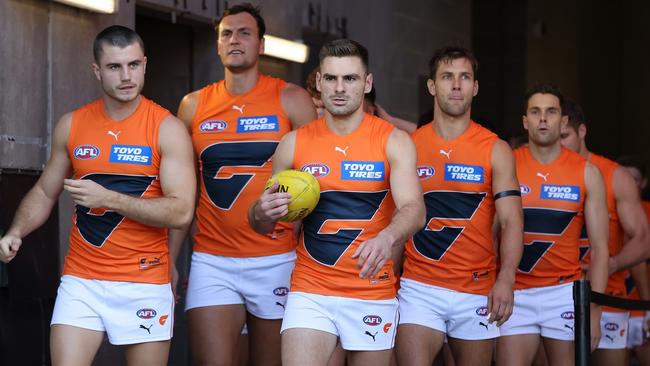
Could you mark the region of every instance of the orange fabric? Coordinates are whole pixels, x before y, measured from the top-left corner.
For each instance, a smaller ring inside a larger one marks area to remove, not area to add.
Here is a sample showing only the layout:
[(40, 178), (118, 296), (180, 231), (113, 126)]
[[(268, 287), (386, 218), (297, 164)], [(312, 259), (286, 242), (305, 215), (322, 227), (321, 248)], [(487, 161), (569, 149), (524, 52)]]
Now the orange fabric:
[(492, 225), (495, 212), (492, 188), (492, 169), (491, 160), (493, 144), (498, 140), (495, 134), (472, 121), (467, 130), (455, 140), (446, 141), (437, 135), (431, 123), (419, 128), (413, 135), (418, 155), (417, 165), (424, 196), (427, 213), (427, 223), (424, 229), (417, 233), (406, 245), (403, 277), (436, 286), (469, 293), (487, 295), (495, 282), (496, 274), (496, 257), (492, 234)]
[(259, 234), (252, 230), (248, 222), (247, 209), (260, 195), (272, 171), (271, 158), (282, 136), (291, 130), (291, 123), (282, 108), (280, 97), (286, 83), (281, 80), (261, 75), (256, 86), (246, 94), (237, 96), (230, 95), (223, 80), (200, 90), (200, 100), (192, 123), (191, 134), (200, 169), (200, 195), (196, 213), (197, 231), (194, 238), (194, 250), (215, 255), (234, 257), (252, 257), (274, 255), (294, 250), (296, 243), (291, 223), (279, 223), (274, 232), (268, 235)]
[[(90, 179), (109, 189), (134, 196), (152, 198), (162, 196), (159, 178), (160, 158), (158, 146), (158, 133), (161, 122), (171, 113), (143, 97), (141, 103), (131, 116), (120, 122), (113, 121), (105, 113), (104, 101), (100, 99), (74, 111), (67, 146), (75, 179)], [(89, 279), (151, 283), (161, 284), (170, 282), (168, 258), (167, 229), (151, 227), (104, 209), (87, 209), (77, 204), (72, 222), (69, 253), (66, 258), (63, 273)]]
[[(616, 206), (616, 201), (612, 185), (614, 172), (619, 166), (616, 162), (599, 155), (592, 153), (589, 157), (590, 162), (599, 168), (604, 180), (606, 189), (609, 218), (609, 253), (610, 257), (618, 254), (621, 250), (624, 244), (624, 234), (619, 222)], [(630, 271), (624, 270), (612, 274), (609, 278), (606, 290), (606, 294), (619, 297), (626, 297), (627, 293), (625, 284), (625, 280)], [(614, 312), (623, 312), (628, 310), (607, 307), (603, 307), (603, 311)], [(583, 259), (584, 263), (589, 263), (590, 258), (588, 253)], [(588, 243), (588, 239), (584, 242)]]
[(514, 151), (518, 179), (521, 187), (524, 212), (524, 253), (517, 272), (515, 289), (535, 288), (555, 285), (576, 280), (581, 272), (578, 259), (580, 234), (584, 221), (584, 205), (586, 190), (584, 179), (586, 160), (576, 153), (564, 148), (556, 160), (549, 164), (541, 164), (532, 155), (527, 146)]
[(390, 223), (395, 207), (390, 191), (390, 169), (385, 150), (388, 138), (394, 127), (386, 121), (366, 114), (360, 126), (348, 135), (337, 135), (329, 130), (324, 119), (318, 119), (297, 130), (293, 162), (293, 168), (309, 172), (315, 175), (319, 181), (321, 192), (319, 203), (311, 214), (304, 219), (297, 252), (297, 261), (292, 275), (291, 290), (317, 294), (373, 300), (395, 298), (395, 278), (392, 268), (392, 261), (387, 262), (374, 279), (359, 279), (360, 269), (351, 257), (361, 243), (374, 237)]

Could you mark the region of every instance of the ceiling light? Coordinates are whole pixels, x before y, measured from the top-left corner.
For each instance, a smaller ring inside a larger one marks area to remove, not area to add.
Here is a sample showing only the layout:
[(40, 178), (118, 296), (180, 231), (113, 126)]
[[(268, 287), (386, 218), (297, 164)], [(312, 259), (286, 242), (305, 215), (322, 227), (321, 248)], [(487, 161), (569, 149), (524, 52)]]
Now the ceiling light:
[(269, 35), (265, 35), (264, 55), (275, 57), (299, 63), (305, 63), (308, 57), (309, 49), (307, 46), (302, 43), (281, 38)]
[(54, 0), (54, 1), (66, 4), (72, 6), (82, 8), (101, 13), (112, 14), (117, 12), (118, 8), (117, 0)]

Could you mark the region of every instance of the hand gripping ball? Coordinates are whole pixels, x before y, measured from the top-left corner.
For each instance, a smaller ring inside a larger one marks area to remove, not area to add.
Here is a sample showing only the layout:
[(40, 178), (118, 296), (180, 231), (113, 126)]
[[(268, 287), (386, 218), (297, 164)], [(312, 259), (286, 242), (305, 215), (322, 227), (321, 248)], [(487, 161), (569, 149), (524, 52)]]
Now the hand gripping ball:
[(265, 190), (270, 188), (276, 179), (279, 183), (278, 192), (288, 192), (291, 196), (291, 200), (288, 206), (288, 214), (281, 218), (280, 221), (285, 221), (290, 222), (302, 219), (312, 212), (319, 200), (320, 194), (320, 187), (318, 182), (314, 176), (306, 172), (295, 170), (285, 170), (274, 175), (268, 180), (265, 186)]

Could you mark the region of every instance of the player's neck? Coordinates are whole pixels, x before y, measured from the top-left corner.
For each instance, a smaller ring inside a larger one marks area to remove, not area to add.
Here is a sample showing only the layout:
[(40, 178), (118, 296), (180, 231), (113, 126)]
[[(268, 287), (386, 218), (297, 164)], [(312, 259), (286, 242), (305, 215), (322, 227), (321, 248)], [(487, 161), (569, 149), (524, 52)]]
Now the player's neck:
[(335, 116), (330, 113), (326, 111), (325, 114), (325, 119), (327, 127), (336, 135), (345, 135), (349, 134), (353, 132), (359, 127), (362, 122), (364, 118), (364, 113), (361, 107), (351, 114), (346, 116)]
[(432, 124), (437, 135), (444, 140), (454, 140), (464, 133), (469, 127), (471, 122), (470, 115), (470, 110), (461, 116), (452, 116), (445, 113), (439, 108), (436, 106), (434, 113), (434, 120)]
[(247, 93), (254, 88), (257, 83), (259, 79), (259, 72), (257, 67), (253, 67), (249, 69), (241, 72), (233, 72), (225, 68), (225, 86), (228, 92), (232, 95), (241, 95)]
[(584, 141), (585, 140), (581, 141), (581, 145), (580, 147), (579, 154), (584, 158), (588, 160), (590, 159), (592, 153), (588, 150)]
[(530, 142), (529, 147), (531, 154), (539, 163), (544, 164), (549, 164), (556, 160), (559, 156), (562, 150), (562, 146), (558, 140), (557, 142), (549, 146), (543, 146)]
[(107, 116), (113, 120), (118, 122), (123, 120), (131, 116), (137, 109), (140, 104), (141, 100), (141, 94), (131, 101), (127, 102), (123, 102), (116, 100), (112, 98), (107, 95), (104, 95), (104, 109)]

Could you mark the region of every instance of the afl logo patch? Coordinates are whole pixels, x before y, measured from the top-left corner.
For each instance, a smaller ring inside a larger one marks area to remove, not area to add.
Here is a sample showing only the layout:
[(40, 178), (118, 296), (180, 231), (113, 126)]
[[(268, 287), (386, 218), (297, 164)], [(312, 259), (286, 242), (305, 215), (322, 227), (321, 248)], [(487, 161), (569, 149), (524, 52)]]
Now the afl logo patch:
[(574, 312), (572, 311), (566, 311), (568, 312), (564, 312), (561, 314), (561, 318), (566, 320), (570, 320), (574, 319)]
[(307, 172), (311, 174), (315, 177), (318, 178), (323, 177), (329, 174), (330, 170), (329, 166), (325, 164), (317, 163), (311, 163), (304, 165), (301, 169), (301, 171)]
[(148, 308), (145, 308), (138, 310), (136, 313), (137, 316), (142, 319), (149, 319), (154, 318), (157, 314), (157, 313), (154, 309)]
[(520, 191), (522, 195), (525, 195), (529, 194), (531, 190), (530, 187), (524, 184), (520, 184)]
[(287, 287), (278, 287), (273, 290), (274, 295), (279, 296), (285, 296), (288, 294), (289, 290)]
[(418, 177), (422, 180), (424, 180), (429, 178), (433, 176), (435, 172), (434, 168), (431, 166), (419, 166), (417, 167), (417, 171)]
[(606, 323), (604, 327), (606, 330), (611, 331), (615, 331), (619, 329), (619, 325), (615, 323)]
[(367, 315), (363, 317), (363, 322), (368, 325), (371, 326), (376, 326), (381, 324), (382, 323), (382, 319), (380, 316), (376, 315)]
[(227, 124), (225, 121), (219, 120), (210, 120), (202, 123), (199, 128), (201, 132), (217, 132), (225, 130), (227, 128)]
[(89, 160), (94, 159), (99, 156), (100, 150), (96, 147), (92, 145), (81, 145), (76, 147), (73, 151), (73, 155), (76, 159), (85, 160)]
[(486, 307), (480, 307), (476, 309), (476, 314), (483, 317), (487, 316), (488, 312), (488, 308)]

